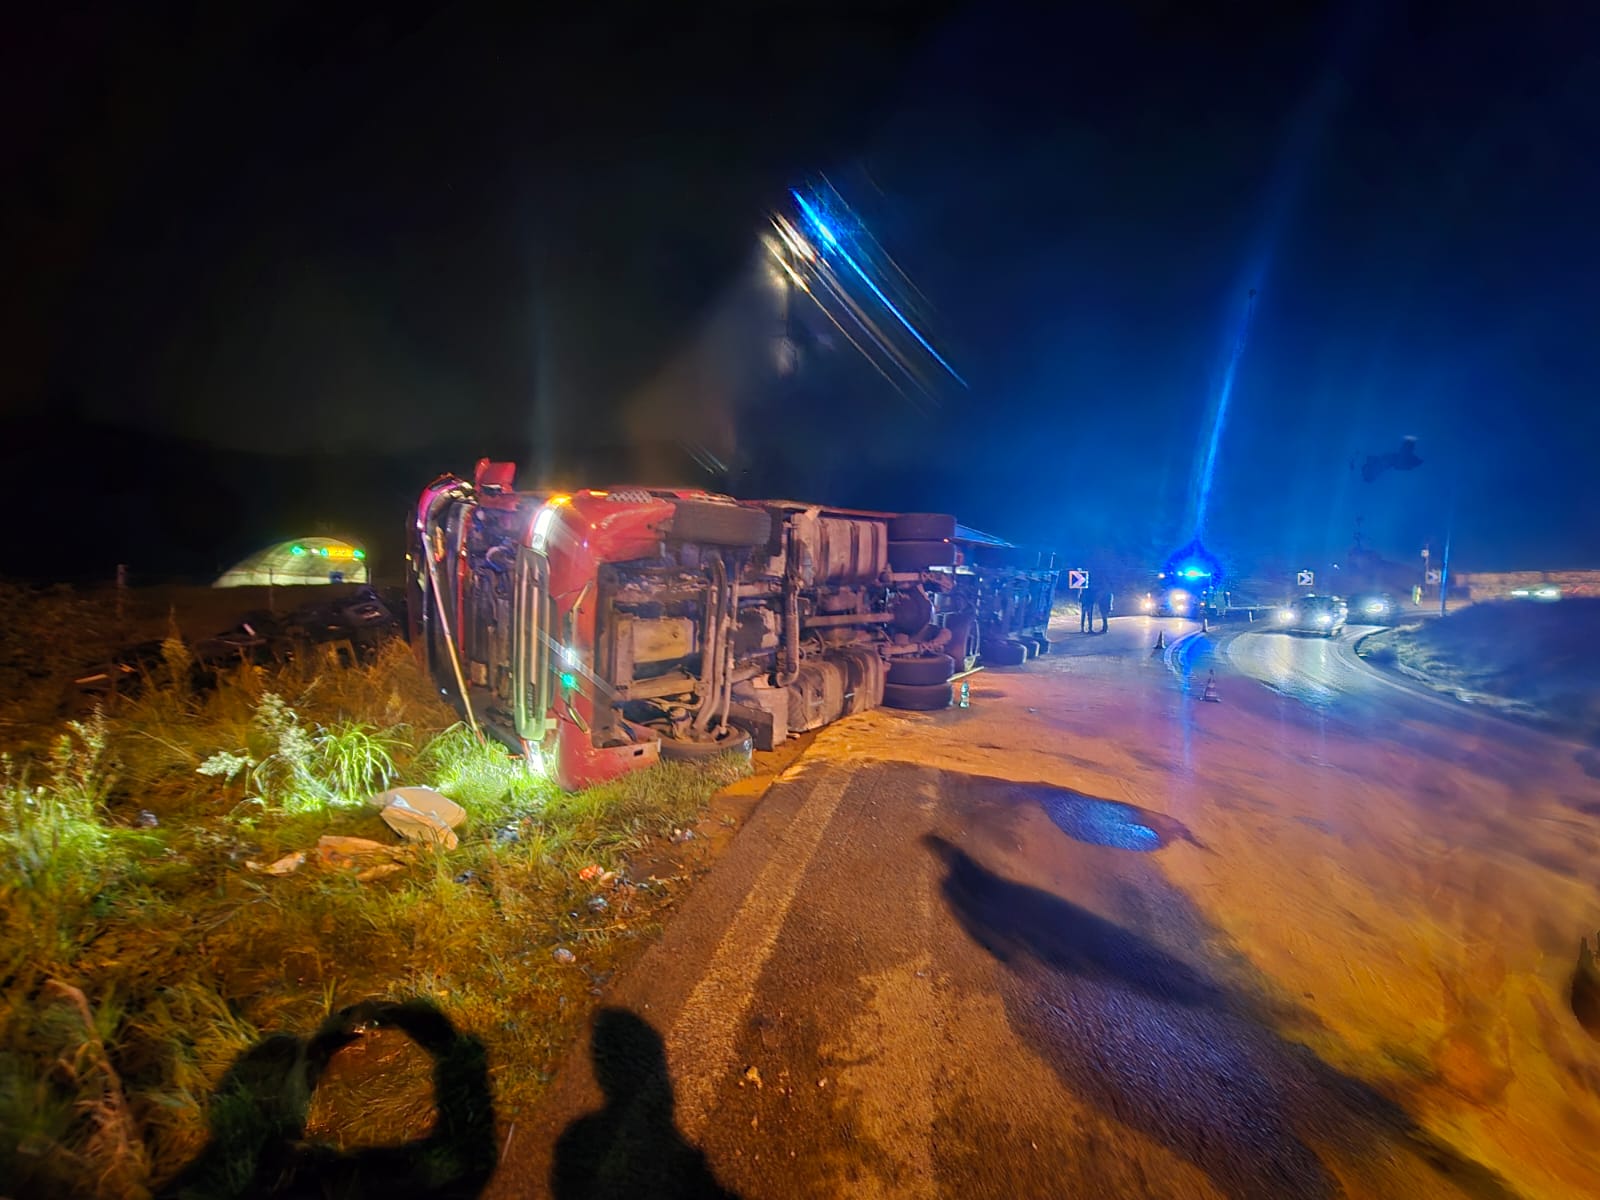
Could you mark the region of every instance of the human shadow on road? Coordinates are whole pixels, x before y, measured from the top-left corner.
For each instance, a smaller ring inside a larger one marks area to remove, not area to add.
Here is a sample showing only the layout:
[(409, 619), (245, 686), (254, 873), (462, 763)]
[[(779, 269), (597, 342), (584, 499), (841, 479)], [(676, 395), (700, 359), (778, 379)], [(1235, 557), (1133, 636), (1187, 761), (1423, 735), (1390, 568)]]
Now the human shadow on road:
[[(1265, 983), (1228, 987), (1157, 945), (1152, 940), (1048, 892), (1003, 878), (942, 838), (929, 836), (924, 842), (944, 862), (943, 896), (962, 929), (1008, 968), (999, 985), (1010, 1025), (1052, 1068), (1068, 1088), (1116, 1123), (1136, 1129), (1202, 1170), (1225, 1195), (1284, 1199), (1341, 1195), (1341, 1182), (1323, 1161), (1324, 1153), (1336, 1158), (1343, 1174), (1361, 1177), (1373, 1194), (1410, 1194), (1397, 1188), (1427, 1169), (1471, 1198), (1507, 1200), (1514, 1195), (1496, 1173), (1461, 1156), (1418, 1126), (1400, 1106), (1371, 1087), (1326, 1065), (1310, 1048), (1279, 1035)], [(1162, 902), (1187, 903), (1177, 894)]]
[(944, 861), (948, 872), (942, 886), (952, 911), (969, 935), (1002, 962), (1011, 963), (1032, 957), (1059, 971), (1080, 976), (1103, 977), (1150, 996), (1187, 1006), (1221, 1005), (1227, 994), (1194, 968), (1140, 936), (1084, 908), (1046, 892), (1006, 881), (986, 870), (964, 852), (934, 835), (924, 840)]
[[(458, 1031), (438, 1008), (422, 999), (399, 1002), (364, 1002), (332, 1014), (309, 1040), (286, 1034), (271, 1035), (242, 1054), (223, 1076), (209, 1104), (210, 1139), (199, 1155), (158, 1193), (165, 1200), (209, 1200), (236, 1197), (339, 1197), (343, 1200), (467, 1200), (480, 1194), (497, 1164), (495, 1121), (483, 1044)], [(432, 1057), (436, 1120), (431, 1134), (398, 1145), (366, 1147), (348, 1152), (304, 1140), (311, 1097), (335, 1054), (373, 1027), (393, 1027), (405, 1033)]]
[(596, 1015), (591, 1036), (591, 1055), (595, 1078), (605, 1098), (604, 1108), (574, 1120), (556, 1141), (550, 1186), (556, 1200), (638, 1200), (641, 1196), (669, 1200), (738, 1200), (737, 1194), (719, 1185), (703, 1153), (685, 1140), (674, 1123), (675, 1100), (662, 1038), (646, 1021), (625, 1009), (603, 1008)]

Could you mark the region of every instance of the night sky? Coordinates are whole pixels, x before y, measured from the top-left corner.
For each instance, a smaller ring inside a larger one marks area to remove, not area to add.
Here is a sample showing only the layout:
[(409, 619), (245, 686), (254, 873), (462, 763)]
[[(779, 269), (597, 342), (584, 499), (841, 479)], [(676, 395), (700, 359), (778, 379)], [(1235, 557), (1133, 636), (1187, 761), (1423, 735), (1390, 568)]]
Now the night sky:
[[(1451, 538), (1459, 568), (1600, 566), (1596, 383), (1600, 376), (1600, 39), (1574, 6), (1125, 4), (1064, 13), (1007, 5), (599, 6), (600, 17), (511, 21), (489, 6), (408, 4), (285, 7), (268, 19), (198, 7), (42, 13), (3, 50), (6, 306), (0, 364), (5, 465), (69, 496), (19, 547), (71, 545), (90, 572), (133, 555), (148, 571), (205, 571), (266, 538), (320, 525), (382, 543), (430, 476), (486, 453), (516, 455), (550, 481), (604, 485), (628, 476), (882, 507), (949, 509), (1007, 536), (1051, 541), (1083, 561), (1156, 555), (1190, 534), (1224, 374), (1252, 288), (1258, 293), (1218, 444), (1206, 539), (1238, 564), (1326, 562), (1348, 546), (1357, 516), (1370, 543), (1396, 559)], [(763, 370), (772, 337), (756, 237), (792, 187), (827, 177), (926, 296), (921, 327), (964, 378), (912, 404), (799, 305), (800, 371)], [(1424, 466), (1365, 483), (1351, 464), (1415, 435)], [(712, 452), (725, 470), (704, 471), (677, 441)]]

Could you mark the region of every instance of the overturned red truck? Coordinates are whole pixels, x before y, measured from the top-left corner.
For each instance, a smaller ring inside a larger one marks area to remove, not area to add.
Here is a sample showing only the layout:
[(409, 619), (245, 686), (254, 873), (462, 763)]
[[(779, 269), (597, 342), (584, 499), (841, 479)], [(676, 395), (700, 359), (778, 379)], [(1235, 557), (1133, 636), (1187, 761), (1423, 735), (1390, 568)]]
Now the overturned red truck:
[(471, 481), (446, 475), (423, 490), (410, 532), (408, 581), (413, 645), (440, 689), (474, 726), (522, 753), (539, 755), (563, 788), (583, 787), (666, 758), (692, 759), (773, 746), (789, 736), (880, 705), (929, 710), (950, 706), (953, 679), (982, 661), (1009, 666), (1049, 649), (1045, 636), (1056, 577), (1052, 558), (964, 528), (946, 515), (863, 512), (788, 501), (743, 501), (695, 490), (631, 487), (556, 493), (514, 490), (515, 464), (483, 460)]

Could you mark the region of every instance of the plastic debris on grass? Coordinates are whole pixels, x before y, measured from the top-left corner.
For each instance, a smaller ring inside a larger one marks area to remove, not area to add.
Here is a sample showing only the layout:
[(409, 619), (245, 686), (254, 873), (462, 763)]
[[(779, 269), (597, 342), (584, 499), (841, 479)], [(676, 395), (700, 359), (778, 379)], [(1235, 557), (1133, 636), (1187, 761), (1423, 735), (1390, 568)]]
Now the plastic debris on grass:
[(295, 871), (306, 862), (306, 854), (302, 851), (296, 851), (285, 855), (270, 863), (264, 864), (249, 860), (244, 865), (253, 872), (277, 876), (287, 875)]
[(436, 791), (422, 787), (399, 787), (376, 794), (367, 803), (380, 810), (380, 816), (395, 832), (408, 841), (440, 845), (447, 849), (455, 849), (459, 842), (454, 830), (465, 821), (466, 813), (462, 807)]
[(386, 845), (368, 839), (335, 835), (325, 835), (318, 839), (317, 849), (319, 862), (326, 867), (356, 871), (357, 880), (364, 882), (381, 878), (400, 871), (412, 858), (411, 847)]

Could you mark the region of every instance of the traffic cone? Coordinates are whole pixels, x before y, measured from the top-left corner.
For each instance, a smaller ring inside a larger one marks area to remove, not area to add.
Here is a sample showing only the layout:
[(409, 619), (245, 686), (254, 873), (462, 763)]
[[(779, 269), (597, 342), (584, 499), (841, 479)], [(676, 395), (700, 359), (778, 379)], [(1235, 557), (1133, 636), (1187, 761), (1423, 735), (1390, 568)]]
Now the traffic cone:
[(1164, 635), (1164, 630), (1159, 630), (1157, 638), (1153, 647), (1153, 651), (1161, 651), (1165, 649), (1166, 645)]
[(1215, 677), (1214, 669), (1208, 673), (1208, 678), (1201, 699), (1206, 702), (1220, 702), (1220, 697), (1216, 692), (1214, 683)]

